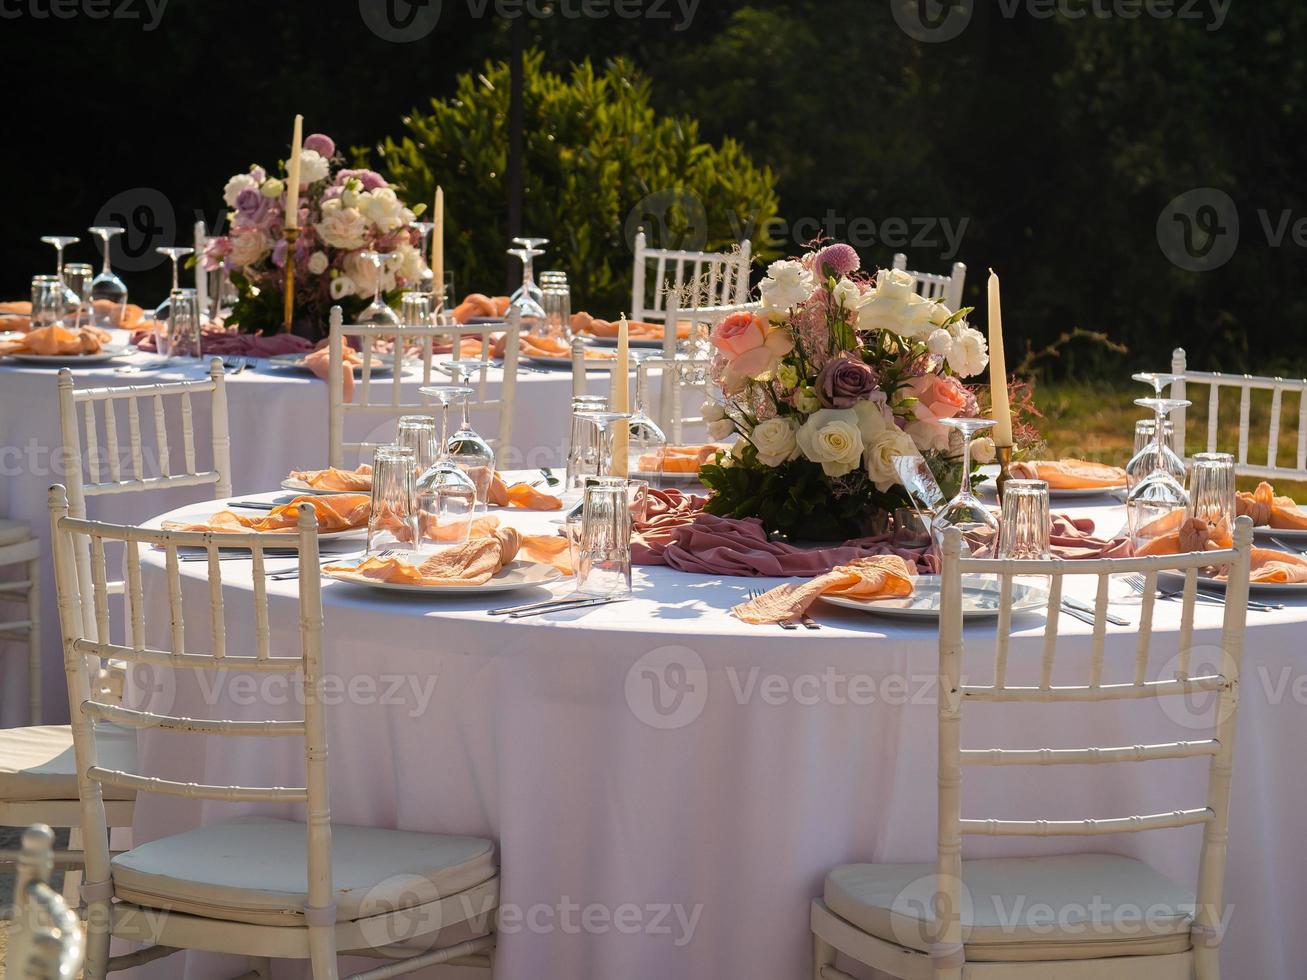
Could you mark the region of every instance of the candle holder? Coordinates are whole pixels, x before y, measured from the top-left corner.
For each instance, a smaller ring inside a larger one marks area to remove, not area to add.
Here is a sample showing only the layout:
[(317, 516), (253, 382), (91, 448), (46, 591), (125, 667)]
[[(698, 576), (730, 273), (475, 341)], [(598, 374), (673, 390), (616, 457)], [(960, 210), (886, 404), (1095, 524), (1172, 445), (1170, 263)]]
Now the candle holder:
[(1013, 454), (1013, 446), (996, 446), (996, 455), (1000, 470), (996, 478), (997, 493), (1001, 505), (1006, 484), (1012, 478), (1010, 471)]
[(285, 271), (284, 299), (282, 333), (288, 333), (292, 331), (294, 300), (294, 287), (295, 265), (294, 256), (296, 240), (299, 232), (299, 228), (284, 228), (284, 237), (287, 244), (284, 267)]

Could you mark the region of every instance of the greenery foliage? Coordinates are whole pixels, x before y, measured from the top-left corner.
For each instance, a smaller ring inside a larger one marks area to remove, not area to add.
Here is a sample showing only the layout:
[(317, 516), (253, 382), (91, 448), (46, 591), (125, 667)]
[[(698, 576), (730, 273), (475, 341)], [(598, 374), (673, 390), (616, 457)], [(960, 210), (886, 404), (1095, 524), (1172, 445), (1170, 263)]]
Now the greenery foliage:
[[(599, 71), (585, 58), (566, 77), (543, 70), (540, 51), (526, 56), (523, 232), (552, 238), (544, 265), (567, 271), (575, 299), (598, 314), (614, 317), (630, 303), (633, 238), (638, 224), (646, 228), (652, 246), (726, 249), (745, 236), (762, 248), (762, 229), (778, 212), (772, 171), (757, 166), (734, 139), (723, 138), (716, 147), (700, 141), (698, 124), (688, 116), (659, 115), (650, 104), (650, 82), (621, 58)], [(375, 163), (408, 201), (431, 201), (438, 183), (446, 192), (446, 264), (455, 271), (457, 292), (494, 292), (503, 280), (504, 254), (509, 238), (506, 218), (509, 76), (507, 63), (493, 62), (459, 77), (453, 98), (432, 100), (429, 112), (413, 112), (405, 118), (406, 136), (386, 139), (378, 146)]]

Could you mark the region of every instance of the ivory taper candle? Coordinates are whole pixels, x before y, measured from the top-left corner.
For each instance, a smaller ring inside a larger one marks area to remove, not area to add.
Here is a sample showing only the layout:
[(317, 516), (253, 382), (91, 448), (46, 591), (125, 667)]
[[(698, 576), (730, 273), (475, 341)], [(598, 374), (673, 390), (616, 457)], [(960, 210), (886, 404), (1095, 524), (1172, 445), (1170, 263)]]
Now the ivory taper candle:
[[(612, 387), (610, 397), (611, 411), (625, 413), (630, 412), (629, 391), (630, 358), (629, 353), (629, 325), (624, 313), (619, 324), (617, 350), (612, 376)], [(623, 477), (629, 476), (628, 450), (629, 446), (629, 427), (626, 419), (613, 423), (611, 475)]]
[(297, 114), (294, 121), (293, 134), (288, 172), (286, 212), (284, 222), (284, 228), (298, 228), (298, 213), (300, 190), (302, 129), (303, 116)]
[(999, 277), (991, 269), (988, 282), (989, 344), (989, 367), (991, 391), (991, 414), (996, 423), (992, 433), (996, 446), (1013, 446), (1013, 432), (1007, 378), (1001, 310), (1000, 283)]

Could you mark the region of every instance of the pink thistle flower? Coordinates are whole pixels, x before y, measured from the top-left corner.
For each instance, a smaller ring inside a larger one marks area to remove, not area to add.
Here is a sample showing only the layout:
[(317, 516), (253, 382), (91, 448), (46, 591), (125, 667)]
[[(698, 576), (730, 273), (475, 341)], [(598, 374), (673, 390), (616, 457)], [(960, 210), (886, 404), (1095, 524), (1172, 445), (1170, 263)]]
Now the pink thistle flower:
[(814, 265), (837, 279), (846, 276), (850, 276), (861, 268), (860, 258), (853, 247), (844, 243), (835, 243), (820, 250), (816, 255)]

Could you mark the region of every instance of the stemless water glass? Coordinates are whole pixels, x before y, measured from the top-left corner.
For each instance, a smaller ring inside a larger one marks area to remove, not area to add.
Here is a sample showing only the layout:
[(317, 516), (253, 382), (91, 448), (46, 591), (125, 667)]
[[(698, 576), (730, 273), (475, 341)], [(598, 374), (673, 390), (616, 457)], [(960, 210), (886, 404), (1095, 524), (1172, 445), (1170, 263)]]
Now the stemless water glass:
[(571, 294), (565, 273), (552, 271), (541, 274), (541, 287), (543, 294), (542, 306), (546, 314), (545, 331), (548, 336), (571, 341)]
[(973, 494), (971, 478), (971, 444), (976, 434), (995, 425), (994, 420), (969, 418), (942, 418), (942, 423), (956, 429), (962, 434), (963, 446), (962, 478), (959, 493), (934, 515), (932, 529), (938, 542), (945, 528), (956, 527), (962, 531), (964, 539), (964, 555), (993, 544), (998, 532), (998, 520), (982, 500)]
[(584, 413), (605, 410), (607, 406), (607, 397), (599, 395), (581, 395), (573, 397), (570, 436), (566, 465), (565, 490), (571, 491), (583, 488), (586, 477), (600, 475), (600, 447), (598, 430)]
[(439, 435), (438, 422), (434, 416), (422, 415), (405, 415), (400, 418), (397, 427), (396, 444), (414, 451), (416, 473), (421, 474), (431, 467), (438, 457), (438, 446)]
[(584, 481), (587, 489), (592, 486), (620, 487), (626, 490), (631, 519), (633, 523), (643, 523), (648, 520), (649, 502), (649, 485), (647, 481), (610, 476), (588, 477)]
[(63, 277), (70, 293), (77, 297), (77, 310), (74, 324), (79, 327), (83, 321), (89, 322), (92, 314), (90, 283), (94, 275), (94, 268), (88, 263), (76, 262), (78, 263), (65, 263), (63, 267)]
[(36, 329), (61, 324), (65, 309), (65, 285), (61, 276), (53, 275), (37, 275), (31, 279), (31, 328)]
[(169, 295), (170, 317), (167, 321), (156, 321), (156, 346), (161, 335), (166, 332), (168, 350), (158, 349), (160, 354), (173, 357), (200, 357), (202, 353), (202, 328), (197, 291), (193, 288), (179, 288), (171, 290)]
[(415, 492), (415, 457), (412, 449), (396, 445), (379, 446), (374, 453), (371, 498), (366, 551), (369, 555), (390, 551), (411, 551), (416, 547), (418, 520)]
[(576, 590), (579, 594), (600, 597), (629, 595), (632, 587), (631, 550), (631, 516), (627, 487), (596, 484), (586, 487), (582, 515), (581, 537), (578, 549), (576, 572)]
[(417, 291), (407, 291), (402, 294), (401, 303), (401, 318), (403, 327), (420, 327), (428, 325), (431, 321), (431, 297), (428, 293)]
[(1194, 456), (1190, 477), (1189, 490), (1190, 504), (1188, 517), (1204, 520), (1210, 527), (1231, 533), (1236, 513), (1236, 493), (1234, 456), (1224, 453), (1199, 453)]
[(1156, 416), (1154, 468), (1129, 490), (1126, 501), (1128, 528), (1136, 545), (1174, 529), (1174, 511), (1187, 511), (1189, 499), (1183, 484), (1169, 470), (1165, 464), (1165, 419), (1172, 411), (1190, 405), (1188, 401), (1163, 398), (1145, 398), (1136, 400), (1135, 405), (1154, 410)]
[(125, 283), (112, 270), (110, 264), (111, 241), (116, 236), (124, 233), (125, 229), (120, 226), (99, 226), (88, 229), (102, 240), (103, 262), (101, 272), (91, 281), (91, 296), (93, 301), (105, 301), (106, 306), (95, 313), (95, 325), (102, 328), (115, 328), (121, 323), (128, 297), (128, 291)]
[(1045, 481), (1011, 479), (1005, 484), (1000, 523), (998, 557), (1006, 559), (1041, 559), (1050, 557), (1051, 520), (1048, 485)]

